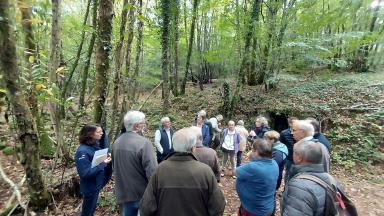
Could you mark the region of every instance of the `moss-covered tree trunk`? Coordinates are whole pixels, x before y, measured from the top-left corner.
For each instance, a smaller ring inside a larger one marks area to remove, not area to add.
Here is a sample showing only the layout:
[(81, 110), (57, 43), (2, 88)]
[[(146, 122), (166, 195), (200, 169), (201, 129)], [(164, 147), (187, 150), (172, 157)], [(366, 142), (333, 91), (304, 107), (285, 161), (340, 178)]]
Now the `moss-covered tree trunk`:
[(168, 63), (168, 59), (169, 35), (170, 13), (171, 13), (170, 8), (170, 0), (162, 0), (161, 2), (162, 24), (161, 45), (162, 43), (162, 71), (163, 85), (162, 83), (164, 97), (163, 100), (163, 113), (167, 113), (169, 109), (170, 104), (169, 101), (169, 84)]
[[(33, 31), (31, 7), (26, 0), (21, 0), (17, 2), (22, 16), (22, 22), (24, 37), (25, 50), (24, 54), (25, 54), (26, 69), (29, 77), (28, 79), (32, 81), (33, 79), (33, 67), (38, 66), (38, 55), (36, 49), (35, 40)], [(41, 152), (43, 156), (48, 157), (52, 157), (54, 152), (53, 147), (53, 143), (50, 138), (44, 126), (44, 120), (40, 115), (38, 107), (37, 94), (34, 87), (37, 83), (32, 83), (32, 88), (29, 88), (28, 97), (28, 104), (31, 110), (33, 116), (36, 121), (37, 128), (40, 140), (41, 146)]]
[(97, 32), (98, 36), (97, 40), (96, 55), (96, 79), (95, 92), (96, 98), (94, 107), (94, 122), (101, 124), (104, 128), (106, 126), (105, 105), (107, 95), (108, 79), (107, 77), (109, 70), (110, 59), (111, 43), (112, 27), (113, 9), (114, 0), (100, 0), (100, 4), (99, 10)]
[(30, 198), (30, 205), (35, 207), (42, 208), (46, 207), (49, 203), (50, 199), (41, 171), (39, 152), (39, 142), (37, 130), (31, 113), (18, 81), (20, 77), (17, 62), (15, 37), (14, 32), (14, 26), (10, 19), (10, 15), (12, 7), (9, 3), (9, 0), (2, 0), (0, 3), (0, 62), (1, 71), (3, 75), (7, 90), (7, 95), (12, 105), (18, 128), (18, 137), (21, 143), (21, 152), (23, 157), (21, 162), (25, 170), (27, 179)]

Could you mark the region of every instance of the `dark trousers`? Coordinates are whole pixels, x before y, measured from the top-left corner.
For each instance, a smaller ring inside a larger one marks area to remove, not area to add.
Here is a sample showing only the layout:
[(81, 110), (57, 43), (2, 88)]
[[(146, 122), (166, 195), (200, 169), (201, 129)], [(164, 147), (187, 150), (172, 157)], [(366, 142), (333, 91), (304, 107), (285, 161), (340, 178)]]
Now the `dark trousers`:
[(95, 191), (97, 192), (88, 193), (84, 195), (83, 196), (83, 202), (81, 216), (93, 216), (96, 208), (99, 192), (100, 191)]
[(214, 139), (210, 141), (210, 148), (215, 149), (220, 145), (220, 141), (218, 135), (216, 135)]
[(126, 216), (137, 216), (139, 211), (139, 202), (141, 201), (133, 201), (129, 202), (125, 202), (122, 206), (123, 208), (122, 210), (123, 214), (121, 215)]
[(242, 161), (243, 153), (242, 151), (238, 151), (237, 154), (237, 159), (236, 166), (239, 167), (240, 166)]

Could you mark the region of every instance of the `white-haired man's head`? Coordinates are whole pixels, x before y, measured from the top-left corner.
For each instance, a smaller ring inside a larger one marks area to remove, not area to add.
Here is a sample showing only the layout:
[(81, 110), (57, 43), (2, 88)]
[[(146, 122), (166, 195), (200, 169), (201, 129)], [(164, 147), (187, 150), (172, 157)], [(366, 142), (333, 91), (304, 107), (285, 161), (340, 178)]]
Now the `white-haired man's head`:
[(172, 141), (173, 141), (173, 147), (176, 153), (177, 152), (193, 152), (195, 147), (196, 147), (196, 142), (197, 138), (196, 133), (191, 132), (191, 129), (189, 128), (183, 128), (174, 133)]
[(312, 124), (305, 120), (297, 120), (293, 122), (292, 133), (292, 134), (294, 138), (297, 142), (301, 140), (306, 137), (313, 136), (314, 134), (314, 128)]
[(293, 150), (293, 160), (296, 165), (313, 164), (320, 164), (322, 161), (322, 155), (321, 144), (310, 141), (300, 141), (295, 144)]
[(163, 128), (167, 129), (170, 128), (171, 124), (171, 122), (169, 117), (164, 117), (162, 118), (161, 118), (160, 122)]
[(124, 117), (124, 125), (127, 131), (140, 132), (144, 129), (145, 123), (145, 114), (139, 111), (133, 110), (131, 110), (126, 113)]

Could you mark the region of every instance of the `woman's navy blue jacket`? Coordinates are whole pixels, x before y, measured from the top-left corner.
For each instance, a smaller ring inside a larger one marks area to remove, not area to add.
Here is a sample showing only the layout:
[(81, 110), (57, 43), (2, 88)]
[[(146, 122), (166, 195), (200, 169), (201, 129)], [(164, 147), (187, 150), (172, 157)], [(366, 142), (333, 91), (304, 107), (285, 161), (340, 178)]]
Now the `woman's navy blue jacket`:
[(76, 165), (77, 170), (80, 177), (80, 190), (83, 195), (95, 192), (101, 190), (108, 182), (112, 175), (112, 163), (107, 164), (103, 162), (96, 166), (92, 168), (91, 167), (92, 160), (94, 155), (95, 151), (105, 148), (109, 147), (108, 141), (102, 138), (98, 143), (92, 145), (80, 144), (79, 148), (77, 149), (75, 157)]

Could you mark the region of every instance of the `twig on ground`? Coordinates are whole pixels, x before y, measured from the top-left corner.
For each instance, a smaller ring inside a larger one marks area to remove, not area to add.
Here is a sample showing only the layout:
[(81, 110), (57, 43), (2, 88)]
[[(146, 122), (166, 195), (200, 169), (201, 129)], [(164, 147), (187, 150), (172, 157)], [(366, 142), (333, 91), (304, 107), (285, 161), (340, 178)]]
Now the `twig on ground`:
[[(5, 209), (6, 209), (10, 208), (13, 203), (14, 200), (16, 196), (15, 192), (14, 191), (10, 199), (7, 201)], [(25, 174), (21, 181), (16, 185), (19, 187), (21, 187), (24, 183), (26, 179), (26, 175)]]
[(148, 100), (150, 97), (154, 92), (163, 82), (162, 80), (156, 87), (152, 89), (152, 90), (145, 100), (139, 108), (138, 110), (141, 110), (142, 108)]
[(1, 162), (0, 163), (0, 174), (3, 179), (9, 184), (14, 191), (15, 194), (18, 202), (21, 207), (25, 209), (25, 205), (22, 203), (21, 199), (21, 195), (18, 185), (14, 183), (11, 179), (8, 178), (2, 167)]

